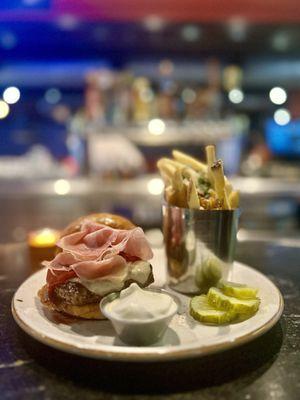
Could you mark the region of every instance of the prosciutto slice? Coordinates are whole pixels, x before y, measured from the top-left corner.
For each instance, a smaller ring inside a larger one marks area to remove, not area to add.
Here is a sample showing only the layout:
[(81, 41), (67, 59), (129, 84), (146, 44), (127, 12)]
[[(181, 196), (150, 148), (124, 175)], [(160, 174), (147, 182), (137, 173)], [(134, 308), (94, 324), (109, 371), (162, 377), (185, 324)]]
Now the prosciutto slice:
[(52, 286), (63, 282), (76, 276), (82, 279), (94, 279), (111, 275), (117, 269), (126, 268), (126, 260), (149, 260), (154, 256), (141, 227), (130, 230), (122, 230), (114, 229), (105, 225), (95, 223), (90, 221), (87, 221), (83, 223), (80, 231), (66, 236), (59, 240), (57, 244), (62, 250), (52, 261), (46, 261), (42, 264), (49, 268), (47, 276), (47, 283)]

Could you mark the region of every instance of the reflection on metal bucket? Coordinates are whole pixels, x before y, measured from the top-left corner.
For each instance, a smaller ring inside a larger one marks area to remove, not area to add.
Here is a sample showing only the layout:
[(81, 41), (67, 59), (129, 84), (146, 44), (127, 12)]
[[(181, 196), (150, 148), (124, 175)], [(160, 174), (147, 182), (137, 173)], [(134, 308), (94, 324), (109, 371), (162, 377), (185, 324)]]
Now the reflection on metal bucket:
[(189, 294), (202, 293), (206, 293), (209, 287), (215, 284), (222, 277), (226, 279), (228, 277), (234, 257), (239, 210), (195, 210), (175, 207), (167, 205), (163, 205), (163, 230), (166, 252), (168, 263), (168, 270), (169, 286), (179, 292)]

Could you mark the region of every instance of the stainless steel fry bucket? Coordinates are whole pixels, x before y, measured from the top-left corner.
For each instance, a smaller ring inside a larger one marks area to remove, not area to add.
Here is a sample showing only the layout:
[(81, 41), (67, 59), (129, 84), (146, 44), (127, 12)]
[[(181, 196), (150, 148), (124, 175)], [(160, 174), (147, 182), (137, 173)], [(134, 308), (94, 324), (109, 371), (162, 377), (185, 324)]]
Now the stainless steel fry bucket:
[(238, 219), (240, 214), (239, 210), (196, 210), (176, 207), (164, 204), (162, 209), (163, 213), (163, 231), (168, 267), (168, 283), (170, 287), (179, 292), (187, 294), (206, 293), (209, 287), (215, 284), (221, 278), (228, 278), (234, 257)]

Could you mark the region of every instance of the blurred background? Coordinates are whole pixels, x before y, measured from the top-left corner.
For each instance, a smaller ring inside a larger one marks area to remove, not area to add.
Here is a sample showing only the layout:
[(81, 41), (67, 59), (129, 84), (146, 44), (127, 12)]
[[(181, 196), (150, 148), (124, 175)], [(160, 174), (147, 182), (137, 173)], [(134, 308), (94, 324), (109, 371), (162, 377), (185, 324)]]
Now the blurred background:
[(147, 229), (160, 227), (162, 183), (155, 166), (158, 158), (177, 148), (201, 158), (205, 144), (215, 143), (218, 157), (223, 158), (227, 175), (231, 176), (235, 187), (240, 190), (242, 214), (239, 240), (298, 239), (300, 230), (300, 7), (298, 0), (184, 0), (1, 0), (0, 7), (0, 217), (1, 221), (0, 242), (22, 242), (31, 230), (47, 227), (59, 229), (78, 216), (92, 212), (103, 211), (121, 213)]

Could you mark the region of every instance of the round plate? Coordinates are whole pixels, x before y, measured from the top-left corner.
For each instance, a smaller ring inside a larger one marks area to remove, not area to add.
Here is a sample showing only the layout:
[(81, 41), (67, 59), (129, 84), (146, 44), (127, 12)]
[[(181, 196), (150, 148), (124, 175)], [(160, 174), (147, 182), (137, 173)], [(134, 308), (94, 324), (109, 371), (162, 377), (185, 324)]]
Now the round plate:
[[(278, 289), (268, 278), (259, 272), (245, 265), (238, 263), (234, 263), (230, 279), (236, 282), (244, 282), (251, 286), (259, 288), (259, 295), (261, 302), (259, 310), (252, 318), (239, 323), (221, 326), (210, 326), (199, 323), (191, 318), (188, 313), (189, 296), (179, 295), (183, 305), (183, 312), (174, 316), (162, 340), (154, 345), (147, 347), (134, 347), (125, 345), (116, 337), (110, 321), (71, 321), (56, 318), (42, 306), (37, 296), (37, 292), (45, 282), (46, 270), (39, 271), (26, 280), (19, 288), (15, 294), (12, 303), (12, 310), (14, 318), (20, 327), (32, 337), (49, 346), (68, 352), (88, 357), (113, 360), (134, 361), (147, 361), (174, 360), (201, 356), (225, 350), (252, 340), (270, 329), (279, 319), (283, 310), (283, 299)], [(163, 251), (159, 250), (155, 252), (153, 263), (156, 287), (165, 283), (165, 259)]]

